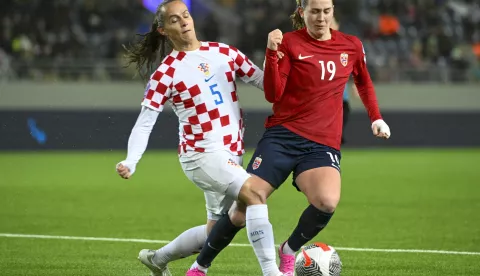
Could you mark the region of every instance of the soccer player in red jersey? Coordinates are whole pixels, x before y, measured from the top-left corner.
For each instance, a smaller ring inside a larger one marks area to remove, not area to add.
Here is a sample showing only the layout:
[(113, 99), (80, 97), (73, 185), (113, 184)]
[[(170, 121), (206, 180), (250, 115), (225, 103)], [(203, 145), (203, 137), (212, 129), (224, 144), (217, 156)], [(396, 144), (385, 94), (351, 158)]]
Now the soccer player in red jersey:
[[(297, 226), (287, 241), (282, 244), (279, 250), (280, 271), (293, 274), (295, 257), (295, 252), (317, 235), (327, 225), (333, 214), (340, 199), (341, 184), (340, 169), (343, 108), (343, 92), (350, 75), (353, 75), (356, 86), (372, 123), (372, 130), (375, 137), (390, 138), (390, 129), (382, 119), (377, 102), (373, 84), (367, 69), (365, 53), (362, 43), (357, 37), (345, 34), (330, 28), (333, 18), (334, 7), (332, 0), (302, 0), (293, 18), (297, 31), (287, 33), (283, 36), (279, 29), (270, 33), (267, 47), (264, 86), (266, 99), (273, 104), (273, 115), (268, 117), (265, 125), (267, 129), (254, 154), (253, 159), (261, 158), (262, 162), (261, 166), (255, 165), (255, 161), (251, 161), (247, 171), (260, 177), (276, 188), (283, 183), (291, 172), (293, 172), (294, 186), (305, 194), (310, 204), (302, 214)], [(278, 62), (277, 51), (284, 53), (284, 57)]]
[[(295, 252), (312, 239), (327, 225), (333, 215), (340, 199), (341, 183), (340, 170), (343, 105), (343, 92), (350, 75), (353, 75), (360, 96), (368, 112), (373, 133), (376, 137), (390, 138), (390, 130), (380, 113), (372, 81), (366, 67), (366, 59), (362, 43), (357, 37), (345, 34), (330, 28), (333, 20), (334, 8), (332, 0), (299, 0), (297, 9), (292, 18), (294, 25), (298, 30), (284, 34), (278, 29), (269, 34), (266, 56), (264, 86), (266, 99), (273, 104), (273, 114), (267, 118), (265, 125), (266, 129), (247, 168), (247, 172), (262, 178), (263, 182), (258, 183), (262, 196), (267, 197), (285, 181), (293, 171), (293, 185), (305, 195), (310, 204), (302, 214), (296, 227), (287, 241), (283, 242), (279, 250), (280, 262), (280, 271), (286, 275), (294, 275)], [(281, 60), (277, 60), (280, 52), (284, 55)], [(215, 227), (224, 224), (220, 220)]]

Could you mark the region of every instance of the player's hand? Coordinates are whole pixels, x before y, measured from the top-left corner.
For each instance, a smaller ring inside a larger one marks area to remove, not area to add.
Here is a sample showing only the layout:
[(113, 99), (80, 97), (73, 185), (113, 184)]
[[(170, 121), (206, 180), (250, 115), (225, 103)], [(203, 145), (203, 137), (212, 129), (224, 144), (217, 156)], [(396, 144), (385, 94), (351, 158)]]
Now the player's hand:
[(372, 124), (372, 128), (373, 134), (377, 137), (387, 139), (391, 136), (390, 128), (389, 127), (383, 120), (380, 119), (375, 121)]
[(281, 43), (283, 39), (283, 32), (278, 29), (275, 30), (269, 33), (268, 38), (267, 46), (270, 50), (277, 51), (278, 49), (278, 47)]
[(122, 178), (127, 179), (131, 178), (131, 177), (135, 171), (135, 165), (130, 164), (126, 164), (125, 160), (121, 162), (116, 165), (116, 170), (117, 172)]

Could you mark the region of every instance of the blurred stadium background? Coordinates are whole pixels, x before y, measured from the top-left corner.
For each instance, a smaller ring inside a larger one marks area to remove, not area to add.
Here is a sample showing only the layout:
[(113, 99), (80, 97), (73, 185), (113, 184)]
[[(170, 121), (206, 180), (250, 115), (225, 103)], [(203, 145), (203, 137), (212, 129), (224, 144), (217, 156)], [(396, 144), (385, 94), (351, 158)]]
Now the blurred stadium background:
[[(175, 152), (178, 132), (176, 116), (168, 109), (161, 115), (150, 140), (149, 148), (134, 177), (128, 183), (115, 176), (114, 165), (125, 158), (127, 140), (140, 108), (144, 85), (134, 74), (134, 68), (124, 68), (122, 45), (135, 39), (135, 34), (148, 31), (157, 0), (0, 0), (0, 275), (147, 275), (135, 259), (136, 252), (143, 247), (156, 248), (185, 229), (204, 222), (203, 196), (184, 176), (178, 164)], [(480, 160), (480, 0), (334, 0), (341, 31), (359, 36), (364, 43), (369, 70), (375, 83), (381, 109), (392, 130), (392, 138), (387, 141), (376, 140), (371, 136), (368, 118), (359, 99), (351, 94), (352, 115), (345, 131), (346, 141), (343, 152), (343, 198), (332, 224), (316, 238), (339, 248), (346, 275), (480, 275), (480, 173), (476, 167)], [(267, 35), (272, 29), (291, 30), (289, 16), (295, 8), (295, 0), (189, 0), (188, 4), (196, 21), (197, 34), (202, 40), (221, 41), (238, 47), (258, 65), (262, 65)], [(269, 201), (277, 242), (286, 239), (307, 202), (287, 184)], [(239, 83), (240, 101), (245, 112), (247, 159), (263, 131), (263, 123), (271, 108), (260, 91)], [(247, 247), (231, 247), (220, 257), (210, 271), (216, 275), (260, 275), (256, 260)], [(193, 259), (186, 259), (172, 265), (173, 275), (182, 275)], [(145, 239), (116, 241), (83, 239), (78, 237)], [(234, 241), (239, 244), (249, 243), (242, 233)], [(396, 249), (409, 249), (395, 254)]]

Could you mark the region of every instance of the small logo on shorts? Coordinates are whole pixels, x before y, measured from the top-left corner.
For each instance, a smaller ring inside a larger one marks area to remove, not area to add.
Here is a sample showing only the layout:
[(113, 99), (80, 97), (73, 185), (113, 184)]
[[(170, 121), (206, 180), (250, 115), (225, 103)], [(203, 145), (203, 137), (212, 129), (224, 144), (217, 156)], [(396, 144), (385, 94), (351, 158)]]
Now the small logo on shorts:
[(231, 159), (229, 159), (227, 163), (232, 166), (237, 167), (242, 167), (236, 163), (236, 162)]
[(256, 157), (254, 160), (253, 164), (252, 165), (253, 170), (254, 170), (258, 169), (261, 164), (262, 160), (262, 158), (260, 157)]

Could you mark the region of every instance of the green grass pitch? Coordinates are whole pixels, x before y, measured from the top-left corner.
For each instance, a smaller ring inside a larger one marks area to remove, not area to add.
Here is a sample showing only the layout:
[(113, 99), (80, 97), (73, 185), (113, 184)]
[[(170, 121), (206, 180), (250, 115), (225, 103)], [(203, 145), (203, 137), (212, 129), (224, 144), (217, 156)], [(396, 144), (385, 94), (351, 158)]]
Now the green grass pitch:
[[(185, 229), (204, 223), (206, 218), (202, 192), (188, 181), (181, 170), (175, 152), (147, 151), (133, 178), (127, 181), (119, 178), (114, 171), (115, 164), (124, 158), (125, 152), (72, 152), (0, 153), (0, 275), (50, 276), (63, 275), (113, 276), (148, 275), (147, 271), (135, 258), (141, 248), (159, 248), (163, 244), (149, 243), (21, 238), (3, 237), (1, 233), (94, 237), (170, 240)], [(480, 149), (408, 149), (389, 150), (344, 150), (342, 161), (342, 199), (330, 224), (315, 240), (328, 243), (335, 247), (464, 251), (480, 253)], [(407, 276), (412, 275), (480, 275), (480, 254), (469, 255), (377, 252), (338, 250), (344, 266), (342, 276), (363, 275)], [(287, 181), (268, 201), (277, 244), (287, 238), (307, 204), (302, 194), (298, 193)], [(208, 275), (262, 275), (251, 247), (229, 247), (217, 258)], [(170, 264), (173, 275), (183, 275), (195, 258), (191, 257)], [(234, 243), (248, 243), (244, 230), (235, 238)]]

